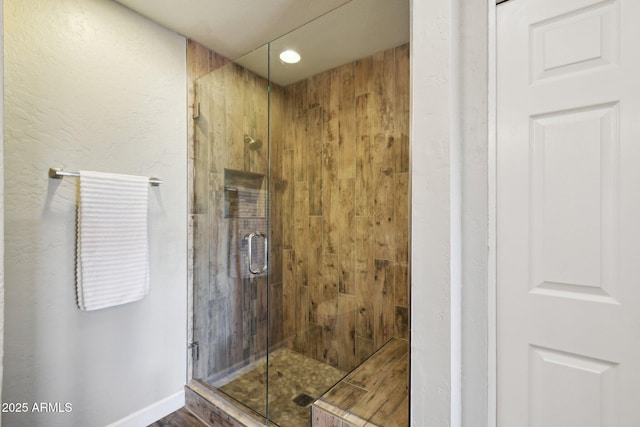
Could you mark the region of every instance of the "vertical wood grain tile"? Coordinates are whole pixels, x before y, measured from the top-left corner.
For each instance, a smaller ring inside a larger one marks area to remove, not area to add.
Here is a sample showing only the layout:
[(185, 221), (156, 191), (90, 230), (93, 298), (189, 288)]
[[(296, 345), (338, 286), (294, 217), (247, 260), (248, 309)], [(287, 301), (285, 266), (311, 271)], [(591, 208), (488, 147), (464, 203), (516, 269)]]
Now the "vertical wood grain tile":
[(224, 297), (208, 300), (208, 311), (211, 321), (209, 331), (208, 330), (209, 337), (208, 341), (210, 350), (214, 349), (214, 351), (208, 351), (202, 354), (203, 357), (208, 357), (208, 368), (207, 377), (216, 374), (222, 370), (229, 366), (229, 349), (228, 349), (230, 333), (227, 322), (228, 317), (227, 298)]
[(308, 338), (306, 352), (305, 354), (309, 357), (313, 358), (320, 361), (324, 361), (323, 350), (323, 326), (319, 324), (310, 322), (308, 325)]
[(256, 305), (255, 310), (255, 316), (258, 322), (262, 322), (267, 320), (267, 310), (271, 308), (267, 303), (267, 291), (268, 293), (266, 275), (262, 275), (260, 276), (255, 276), (251, 278), (251, 285), (252, 289), (255, 289), (256, 295), (255, 299)]
[(323, 74), (321, 73), (311, 77), (307, 81), (307, 91), (306, 108), (310, 110), (320, 107), (321, 105), (323, 93)]
[(372, 83), (373, 63), (373, 57), (369, 56), (360, 59), (355, 62), (355, 66), (354, 81), (355, 91), (354, 95), (357, 97), (371, 92)]
[(354, 64), (348, 64), (340, 67), (340, 76), (341, 84), (339, 108), (339, 170), (338, 175), (340, 179), (355, 178), (355, 145), (355, 127)]
[(308, 330), (309, 326), (308, 315), (309, 311), (308, 290), (307, 286), (297, 286), (297, 290), (296, 305), (297, 309), (296, 316), (296, 332), (294, 342), (294, 349), (298, 352), (304, 354), (308, 354), (308, 348), (309, 344), (308, 339)]
[(357, 359), (355, 338), (356, 318), (358, 303), (355, 297), (350, 295), (338, 294), (338, 301), (337, 329), (338, 337), (338, 344), (340, 349), (338, 353), (338, 368), (347, 371), (351, 371), (358, 363)]
[(374, 327), (374, 309), (373, 305), (374, 293), (374, 276), (375, 272), (374, 268), (373, 247), (373, 220), (369, 217), (356, 217), (356, 275), (355, 280), (357, 300), (359, 304), (357, 317), (356, 330), (357, 335), (367, 339), (373, 339)]
[(395, 84), (394, 83), (395, 65), (393, 48), (388, 50), (379, 52), (373, 55), (373, 81), (375, 97), (377, 101), (376, 111), (377, 113), (374, 117), (374, 126), (376, 131), (388, 132), (392, 134), (394, 130), (394, 117), (393, 113)]
[(338, 226), (340, 265), (339, 286), (340, 293), (355, 295), (355, 189), (355, 179), (347, 179), (345, 180), (339, 180), (339, 206), (340, 210)]
[(409, 340), (409, 311), (407, 307), (396, 306), (395, 309), (394, 337)]
[(375, 207), (374, 224), (374, 254), (375, 258), (390, 260), (395, 263), (395, 238), (394, 234), (395, 230), (394, 223), (394, 205), (379, 205)]
[(392, 137), (387, 138), (385, 134), (377, 134), (373, 143), (372, 149), (374, 160), (374, 189), (373, 212), (375, 219), (375, 224), (374, 233), (376, 241), (374, 256), (380, 259), (395, 260), (394, 211), (394, 184), (393, 161), (393, 144), (394, 142)]
[(282, 192), (283, 192), (282, 199), (282, 244), (284, 249), (293, 249), (295, 224), (294, 220), (295, 216), (295, 187), (293, 150), (284, 150), (282, 156), (282, 167), (283, 171)]
[(323, 93), (322, 101), (324, 129), (324, 142), (337, 142), (339, 138), (339, 121), (340, 83), (340, 74), (339, 69), (335, 69), (323, 73), (323, 81), (322, 85)]
[(251, 331), (250, 335), (253, 342), (253, 345), (251, 349), (251, 360), (257, 360), (266, 350), (268, 327), (266, 315), (266, 308), (267, 304), (266, 297), (267, 292), (266, 283), (266, 279), (263, 277), (256, 277), (252, 281), (252, 288), (257, 289), (257, 298), (251, 301), (251, 305), (252, 309), (250, 313)]
[(332, 254), (337, 254), (338, 248), (338, 231), (337, 224), (339, 212), (339, 189), (337, 175), (337, 144), (334, 142), (324, 143), (323, 152), (323, 197), (323, 249), (325, 253)]
[[(284, 219), (283, 210), (284, 206), (283, 199), (284, 192), (283, 175), (283, 124), (282, 119), (284, 106), (283, 101), (283, 89), (276, 85), (271, 85), (271, 125), (269, 148), (271, 164), (269, 169), (270, 173), (269, 181), (270, 183), (270, 213), (271, 233), (269, 242), (270, 246), (269, 259), (270, 277), (273, 282), (277, 283), (283, 281), (283, 217)], [(268, 142), (264, 140), (263, 149), (268, 155), (266, 143)], [(264, 116), (267, 116), (266, 111)]]
[(303, 80), (298, 82), (291, 85), (293, 90), (293, 99), (292, 106), (294, 110), (294, 117), (301, 117), (305, 115), (308, 108), (308, 104), (307, 100), (308, 92), (307, 86), (308, 82), (307, 80)]
[(271, 224), (269, 240), (269, 271), (270, 279), (275, 283), (282, 282), (282, 267), (283, 263), (282, 244), (282, 209), (283, 205), (282, 200), (282, 194), (278, 189), (278, 184), (272, 181), (271, 186), (271, 197), (270, 204), (271, 210), (270, 214)]
[(251, 360), (258, 360), (258, 355), (266, 353), (267, 347), (267, 335), (268, 331), (267, 329), (268, 325), (266, 320), (264, 321), (258, 322), (255, 335), (255, 341), (254, 348), (251, 352)]
[(397, 262), (394, 266), (395, 271), (394, 276), (394, 284), (395, 300), (395, 304), (399, 306), (408, 307), (409, 305), (409, 295), (410, 291), (409, 284), (410, 283), (409, 278), (410, 273), (407, 262)]
[(207, 377), (217, 374), (230, 366), (233, 362), (232, 354), (237, 355), (233, 350), (242, 342), (237, 337), (238, 330), (234, 326), (237, 312), (241, 314), (242, 310), (237, 308), (231, 284), (232, 280), (229, 276), (228, 261), (228, 250), (230, 243), (230, 231), (229, 222), (224, 220), (224, 178), (222, 174), (210, 173), (209, 216), (209, 225), (208, 248), (207, 252), (209, 265), (208, 294), (204, 298), (208, 305), (208, 310), (201, 314), (209, 317), (209, 333), (208, 348), (200, 347), (201, 358), (208, 357), (208, 370)]
[(255, 315), (255, 301), (251, 297), (252, 286), (250, 278), (239, 278), (234, 282), (230, 283), (228, 294), (226, 309), (227, 311), (226, 318), (228, 322), (227, 337), (230, 355), (229, 358), (228, 366), (232, 366), (235, 361), (240, 361), (251, 356), (251, 352), (255, 350), (255, 342), (253, 338), (256, 333), (257, 321)]
[(308, 164), (309, 148), (307, 130), (307, 124), (306, 109), (303, 114), (294, 119), (294, 125), (295, 129), (294, 138), (294, 160), (295, 176), (296, 182), (304, 181), (308, 181)]
[(323, 360), (332, 366), (339, 367), (339, 354), (342, 350), (340, 346), (337, 317), (338, 317), (338, 279), (339, 271), (337, 255), (326, 254), (323, 256), (324, 266), (322, 269), (321, 284), (323, 293), (321, 302), (318, 308), (318, 316), (322, 325), (322, 350)]
[(395, 105), (395, 84), (396, 80), (395, 73), (396, 68), (395, 59), (395, 53), (394, 49), (389, 49), (384, 51), (383, 52), (384, 61), (383, 80), (383, 89), (382, 108), (381, 112), (382, 116), (382, 126), (385, 131), (390, 134), (394, 134), (395, 130), (395, 113), (394, 109)]
[(244, 165), (244, 105), (245, 89), (243, 85), (243, 68), (236, 64), (231, 64), (223, 69), (226, 77), (224, 91), (225, 89), (226, 110), (227, 118), (225, 140), (228, 155), (227, 158), (226, 167), (231, 169), (242, 170)]
[(256, 161), (255, 157), (259, 150), (252, 150), (247, 143), (244, 142), (244, 134), (256, 139), (260, 139), (258, 133), (257, 120), (258, 96), (256, 88), (256, 78), (254, 74), (243, 68), (241, 78), (241, 86), (244, 90), (243, 102), (242, 129), (242, 133), (241, 137), (242, 143), (242, 150), (243, 166), (241, 170), (259, 173), (265, 173), (260, 168)]
[[(230, 75), (228, 69), (232, 65), (228, 65), (215, 71), (215, 72), (206, 77), (206, 81), (210, 81), (209, 92), (209, 110), (204, 109), (202, 104), (201, 109), (200, 116), (197, 120), (198, 123), (209, 123), (211, 129), (210, 138), (207, 144), (209, 151), (209, 167), (211, 172), (218, 173), (223, 173), (227, 163), (228, 156), (226, 140), (227, 134), (227, 122), (232, 120), (228, 117), (226, 97), (227, 85)], [(205, 114), (208, 110), (209, 114)]]
[(372, 187), (371, 189), (372, 170), (370, 141), (369, 104), (369, 94), (356, 97), (356, 169), (355, 195), (356, 207), (356, 215), (365, 216), (371, 214), (371, 201)]
[(409, 229), (409, 176), (405, 173), (395, 174), (394, 196), (395, 200), (394, 206), (395, 236), (396, 271), (395, 278), (395, 304), (408, 307), (408, 294), (409, 290), (408, 271)]
[(295, 177), (296, 181), (307, 181), (308, 167), (307, 169), (308, 154), (307, 131), (306, 132), (307, 96), (307, 81), (303, 80), (293, 84), (293, 97), (292, 101), (293, 115), (293, 122), (294, 130), (292, 146), (294, 148), (295, 170)]
[(309, 158), (307, 159), (309, 187), (309, 215), (322, 215), (322, 155), (323, 149), (322, 126), (322, 109), (318, 107), (308, 110), (307, 115), (307, 141), (309, 145), (308, 154)]
[(392, 136), (385, 133), (376, 133), (371, 144), (373, 184), (373, 204), (374, 208), (380, 205), (394, 205), (393, 184), (394, 164), (393, 160), (395, 139)]
[(227, 295), (228, 281), (228, 250), (230, 242), (229, 222), (224, 220), (224, 178), (222, 174), (210, 173), (209, 220), (208, 222), (209, 226), (208, 247), (207, 251), (209, 258), (209, 294), (207, 299), (223, 297)]
[(308, 182), (296, 182), (295, 187), (294, 224), (295, 240), (294, 244), (296, 259), (296, 284), (300, 286), (307, 286), (309, 274), (308, 268), (309, 244), (309, 225), (308, 186)]
[[(264, 122), (264, 126), (270, 126), (270, 139), (268, 148), (271, 154), (271, 166), (270, 171), (272, 180), (279, 184), (282, 179), (282, 156), (284, 148), (284, 129), (289, 125), (284, 123), (285, 114), (284, 93), (284, 89), (274, 84), (271, 84), (270, 101), (270, 107), (269, 111), (271, 123)], [(263, 142), (263, 147), (261, 150), (267, 152), (266, 142), (267, 143), (266, 135), (261, 135)], [(262, 120), (267, 118), (267, 110), (260, 114), (264, 116)], [(261, 126), (262, 132), (266, 133), (267, 128)]]
[(308, 240), (305, 247), (308, 255), (307, 259), (308, 261), (306, 267), (308, 272), (307, 277), (307, 283), (309, 287), (309, 321), (315, 323), (321, 323), (318, 312), (323, 300), (323, 271), (325, 267), (323, 262), (322, 251), (322, 239), (321, 239), (323, 223), (322, 218), (317, 216), (312, 216), (308, 218), (308, 233), (307, 231)]
[[(269, 123), (269, 94), (267, 90), (268, 80), (251, 73), (253, 82), (252, 97), (254, 104), (252, 107), (252, 112), (255, 117), (252, 124), (256, 127), (250, 129), (249, 135), (263, 143), (260, 149), (252, 149), (246, 144), (249, 154), (251, 166), (251, 170), (267, 175), (268, 167), (268, 155), (271, 148), (267, 143), (274, 142), (273, 137), (271, 141), (268, 140), (270, 124), (273, 132), (272, 136), (276, 135), (276, 131), (277, 125), (276, 121), (277, 117), (275, 100), (277, 99), (277, 92), (275, 88), (272, 91), (272, 97), (274, 102), (272, 106), (271, 123)], [(272, 151), (272, 166), (276, 166), (277, 160), (276, 150)]]
[(410, 88), (409, 84), (410, 80), (409, 43), (395, 48), (395, 94), (394, 98), (395, 102), (394, 108), (395, 114), (395, 134), (397, 143), (396, 148), (396, 161), (395, 170), (399, 173), (405, 173), (409, 172), (409, 130)]
[(269, 294), (269, 312), (268, 323), (269, 342), (270, 350), (272, 349), (279, 348), (286, 345), (284, 333), (284, 282), (270, 283), (268, 288)]
[(394, 204), (395, 212), (394, 216), (396, 229), (395, 231), (396, 241), (396, 261), (406, 263), (408, 260), (409, 238), (409, 175), (405, 173), (400, 173), (394, 175)]
[(295, 335), (296, 327), (297, 289), (295, 282), (295, 255), (292, 249), (285, 249), (283, 252), (283, 314), (282, 318), (283, 326), (283, 336), (286, 341), (291, 344)]
[(392, 338), (394, 333), (394, 323), (395, 309), (393, 301), (393, 269), (390, 261), (381, 259), (377, 259), (373, 262), (375, 267), (374, 278), (374, 345), (378, 348)]
[(371, 81), (369, 103), (370, 121), (372, 140), (376, 134), (385, 132), (385, 128), (383, 124), (383, 112), (385, 107), (383, 106), (384, 88), (384, 52), (379, 52), (372, 55), (372, 60)]
[(295, 114), (295, 110), (292, 105), (295, 101), (295, 93), (291, 85), (283, 89), (284, 104), (283, 117), (284, 122), (283, 131), (283, 150), (294, 150), (295, 134), (295, 126), (292, 125), (297, 117)]

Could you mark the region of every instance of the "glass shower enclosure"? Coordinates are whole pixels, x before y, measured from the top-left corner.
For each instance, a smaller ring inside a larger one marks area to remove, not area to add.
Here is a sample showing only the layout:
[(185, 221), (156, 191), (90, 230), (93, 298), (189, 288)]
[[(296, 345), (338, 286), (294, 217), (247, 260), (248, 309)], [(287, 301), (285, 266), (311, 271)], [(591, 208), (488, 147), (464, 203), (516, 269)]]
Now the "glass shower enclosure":
[[(196, 211), (205, 213), (196, 216), (193, 227), (194, 243), (193, 339), (197, 344), (193, 366), (193, 377), (245, 403), (258, 414), (266, 417), (266, 357), (268, 345), (268, 294), (269, 264), (269, 245), (275, 243), (269, 237), (270, 200), (269, 147), (269, 103), (268, 80), (233, 62), (220, 59), (219, 67), (195, 82), (195, 101), (199, 107), (194, 120), (195, 161), (194, 202)], [(229, 390), (245, 373), (253, 371), (255, 378), (241, 398)], [(251, 402), (244, 398), (249, 395)]]
[[(309, 426), (309, 405), (389, 340), (408, 337), (408, 200), (409, 16), (407, 0), (355, 0), (234, 61), (217, 58), (215, 70), (195, 81), (194, 158), (194, 238), (193, 340), (199, 344), (193, 360), (193, 378), (242, 406), (252, 416), (283, 426)], [(303, 56), (297, 65), (280, 60), (280, 53), (293, 48)]]

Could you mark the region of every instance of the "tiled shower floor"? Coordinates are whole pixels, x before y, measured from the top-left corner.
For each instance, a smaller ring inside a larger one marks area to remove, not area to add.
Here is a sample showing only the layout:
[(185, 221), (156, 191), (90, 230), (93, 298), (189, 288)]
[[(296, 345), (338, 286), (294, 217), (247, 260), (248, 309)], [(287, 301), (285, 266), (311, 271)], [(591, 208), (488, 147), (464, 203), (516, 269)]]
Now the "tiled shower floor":
[[(310, 404), (301, 407), (292, 400), (303, 393), (311, 396), (314, 400), (319, 397), (344, 377), (346, 373), (331, 366), (305, 356), (288, 349), (279, 349), (269, 354), (269, 420), (283, 427), (300, 427), (310, 425)], [(265, 359), (255, 364), (252, 369), (222, 386), (218, 386), (222, 381), (218, 381), (215, 385), (221, 391), (259, 413), (265, 415)]]

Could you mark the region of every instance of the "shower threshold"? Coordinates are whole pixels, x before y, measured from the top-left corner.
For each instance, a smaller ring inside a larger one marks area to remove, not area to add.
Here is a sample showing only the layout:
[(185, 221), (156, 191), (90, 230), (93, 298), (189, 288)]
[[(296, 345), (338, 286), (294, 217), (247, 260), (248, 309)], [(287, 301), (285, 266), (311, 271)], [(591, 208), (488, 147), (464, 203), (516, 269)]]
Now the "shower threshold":
[[(281, 348), (269, 354), (269, 367), (268, 410), (269, 420), (278, 426), (289, 427), (310, 426), (310, 405), (345, 376), (346, 372), (324, 363), (308, 357), (287, 348)], [(218, 399), (223, 398), (237, 407), (249, 409), (255, 419), (259, 419), (263, 426), (267, 408), (266, 369), (266, 357), (228, 374), (223, 378), (211, 378), (206, 381), (193, 381), (200, 386), (216, 394)]]

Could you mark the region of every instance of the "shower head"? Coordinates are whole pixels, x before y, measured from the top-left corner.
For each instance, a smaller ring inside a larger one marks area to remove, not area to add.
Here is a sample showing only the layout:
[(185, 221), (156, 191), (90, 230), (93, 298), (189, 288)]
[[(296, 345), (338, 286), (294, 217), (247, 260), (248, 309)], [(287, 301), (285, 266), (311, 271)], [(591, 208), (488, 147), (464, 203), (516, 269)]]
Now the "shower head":
[(257, 140), (246, 134), (244, 136), (244, 142), (248, 145), (249, 149), (256, 150), (260, 149), (262, 146), (262, 142), (261, 140)]

